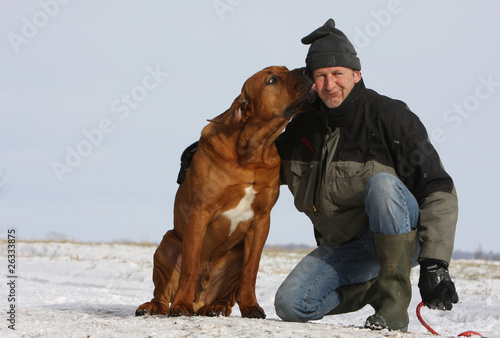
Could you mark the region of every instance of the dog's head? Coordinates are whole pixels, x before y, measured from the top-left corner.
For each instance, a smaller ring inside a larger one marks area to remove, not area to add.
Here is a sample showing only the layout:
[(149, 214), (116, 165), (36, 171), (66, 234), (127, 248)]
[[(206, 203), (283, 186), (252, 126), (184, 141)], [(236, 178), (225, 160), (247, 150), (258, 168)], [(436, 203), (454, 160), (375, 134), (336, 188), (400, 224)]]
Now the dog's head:
[(230, 108), (224, 113), (209, 121), (211, 122), (227, 124), (240, 123), (244, 123), (250, 118), (256, 121), (266, 121), (276, 118), (289, 119), (297, 113), (302, 112), (311, 94), (312, 80), (307, 76), (305, 68), (297, 69), (290, 71), (284, 66), (270, 66), (258, 72), (248, 79), (244, 84), (241, 93), (234, 101)]

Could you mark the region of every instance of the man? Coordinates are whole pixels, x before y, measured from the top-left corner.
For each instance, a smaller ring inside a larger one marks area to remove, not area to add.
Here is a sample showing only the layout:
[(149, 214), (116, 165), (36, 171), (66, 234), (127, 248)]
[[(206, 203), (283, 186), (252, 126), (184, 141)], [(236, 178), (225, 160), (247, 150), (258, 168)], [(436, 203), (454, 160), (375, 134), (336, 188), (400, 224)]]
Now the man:
[(458, 303), (458, 296), (448, 271), (453, 246), (458, 209), (455, 189), (451, 178), (442, 167), (438, 154), (430, 143), (424, 126), (403, 102), (391, 99), (365, 88), (360, 72), (361, 66), (354, 47), (343, 33), (335, 27), (335, 23), (331, 18), (324, 25), (302, 39), (303, 44), (310, 44), (306, 62), (307, 69), (314, 81), (313, 87), (318, 97), (311, 111), (296, 116), (276, 142), (282, 161), (282, 183), (287, 184), (294, 197), (296, 208), (311, 218), (318, 247), (298, 264), (278, 289), (275, 300), (276, 312), (283, 320), (301, 322), (320, 319), (325, 316), (356, 311), (368, 304), (375, 308), (375, 314), (366, 319), (365, 326), (372, 329), (408, 330), (408, 311), (411, 295), (410, 271), (413, 264), (420, 264), (419, 288), (424, 304), (433, 309), (451, 310), (453, 303)]

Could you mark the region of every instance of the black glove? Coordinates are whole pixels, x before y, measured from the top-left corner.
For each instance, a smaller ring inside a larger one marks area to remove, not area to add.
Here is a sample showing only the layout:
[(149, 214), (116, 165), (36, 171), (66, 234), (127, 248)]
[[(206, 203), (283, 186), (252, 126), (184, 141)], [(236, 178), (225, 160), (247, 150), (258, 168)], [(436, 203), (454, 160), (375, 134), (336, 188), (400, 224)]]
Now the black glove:
[(438, 260), (424, 260), (420, 262), (420, 277), (418, 285), (420, 289), (422, 300), (427, 307), (431, 309), (447, 310), (451, 310), (453, 306), (452, 303), (457, 303), (459, 299), (453, 282), (449, 274), (448, 266), (445, 262)]

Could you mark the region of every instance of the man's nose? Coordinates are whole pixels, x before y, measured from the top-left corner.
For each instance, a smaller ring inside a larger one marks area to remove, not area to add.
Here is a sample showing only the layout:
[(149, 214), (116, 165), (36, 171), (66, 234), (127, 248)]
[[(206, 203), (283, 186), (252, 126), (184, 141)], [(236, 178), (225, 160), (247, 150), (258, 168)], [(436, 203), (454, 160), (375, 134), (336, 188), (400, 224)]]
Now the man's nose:
[(330, 74), (329, 73), (326, 77), (326, 82), (325, 86), (328, 91), (329, 91), (335, 88), (336, 86), (336, 80), (334, 76)]

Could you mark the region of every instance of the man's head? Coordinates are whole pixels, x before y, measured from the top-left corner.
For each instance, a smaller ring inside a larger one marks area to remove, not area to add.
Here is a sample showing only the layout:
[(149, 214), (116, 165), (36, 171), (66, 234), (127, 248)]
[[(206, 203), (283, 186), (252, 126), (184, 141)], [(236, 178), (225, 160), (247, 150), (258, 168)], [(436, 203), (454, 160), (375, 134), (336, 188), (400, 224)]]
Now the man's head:
[(311, 44), (306, 59), (306, 66), (314, 81), (313, 89), (316, 91), (327, 107), (332, 108), (338, 107), (351, 91), (355, 84), (360, 81), (361, 77), (360, 73), (361, 65), (354, 47), (344, 34), (339, 30), (335, 28), (335, 23), (333, 19), (329, 19), (326, 23), (301, 40), (303, 44)]
[(344, 67), (325, 67), (323, 68), (316, 69), (311, 73), (314, 83), (312, 89), (315, 90), (324, 103), (329, 108), (335, 108), (339, 106), (349, 94), (353, 88), (355, 84), (361, 80), (361, 76), (360, 71)]

